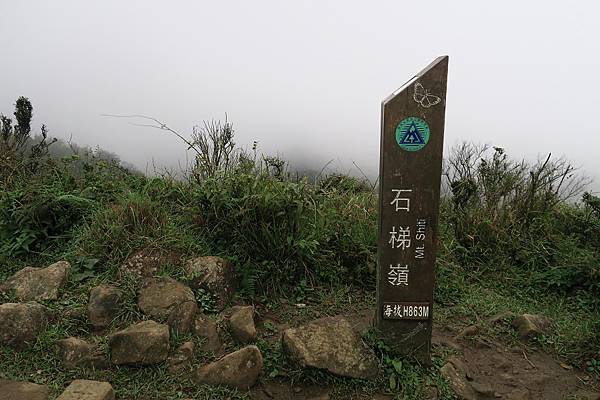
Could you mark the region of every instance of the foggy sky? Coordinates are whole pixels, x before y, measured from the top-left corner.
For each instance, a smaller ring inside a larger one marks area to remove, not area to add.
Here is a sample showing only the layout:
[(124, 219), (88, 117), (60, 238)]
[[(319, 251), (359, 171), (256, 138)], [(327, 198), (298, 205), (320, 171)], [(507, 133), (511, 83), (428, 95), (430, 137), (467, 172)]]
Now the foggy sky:
[(600, 83), (600, 3), (596, 1), (346, 1), (148, 1), (0, 1), (0, 112), (12, 115), (14, 100), (23, 94), (33, 102), (35, 129), (45, 122), (52, 135), (84, 145), (99, 145), (144, 170), (149, 163), (173, 166), (185, 161), (185, 146), (176, 137), (157, 130), (132, 126), (122, 119), (106, 118), (100, 114), (145, 114), (159, 118), (183, 134), (190, 134), (192, 126), (210, 118), (233, 120), (239, 144), (249, 146), (257, 139), (261, 151), (297, 160), (306, 159), (320, 167), (333, 158), (337, 168), (347, 172), (354, 161), (369, 174), (376, 173), (378, 162), (380, 110), (381, 101), (439, 55), (450, 55), (447, 102), (446, 147), (464, 139), (504, 147), (513, 156), (534, 159), (549, 152), (567, 157), (593, 176), (600, 170), (600, 129), (598, 124)]

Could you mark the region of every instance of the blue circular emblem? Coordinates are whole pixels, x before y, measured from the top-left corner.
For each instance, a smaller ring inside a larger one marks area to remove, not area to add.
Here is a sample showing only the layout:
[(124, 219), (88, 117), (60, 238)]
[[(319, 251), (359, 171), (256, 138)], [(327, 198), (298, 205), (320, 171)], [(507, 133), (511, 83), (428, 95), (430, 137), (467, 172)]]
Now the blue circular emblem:
[(399, 123), (396, 129), (396, 140), (399, 146), (404, 150), (412, 152), (417, 151), (425, 147), (429, 140), (430, 136), (430, 130), (428, 124), (422, 119), (415, 117), (407, 117)]

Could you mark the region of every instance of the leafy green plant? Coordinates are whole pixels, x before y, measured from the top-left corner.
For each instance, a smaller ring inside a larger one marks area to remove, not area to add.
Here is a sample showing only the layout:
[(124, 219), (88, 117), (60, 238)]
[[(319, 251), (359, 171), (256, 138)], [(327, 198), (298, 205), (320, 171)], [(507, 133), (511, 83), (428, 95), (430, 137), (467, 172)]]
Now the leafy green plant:
[(202, 312), (207, 313), (216, 313), (219, 311), (216, 305), (218, 300), (217, 296), (209, 291), (202, 288), (197, 288), (194, 292), (196, 300), (199, 305)]
[(93, 277), (97, 275), (98, 268), (100, 260), (95, 258), (78, 257), (76, 261), (72, 265), (72, 269), (70, 277), (75, 282), (81, 282), (89, 278)]

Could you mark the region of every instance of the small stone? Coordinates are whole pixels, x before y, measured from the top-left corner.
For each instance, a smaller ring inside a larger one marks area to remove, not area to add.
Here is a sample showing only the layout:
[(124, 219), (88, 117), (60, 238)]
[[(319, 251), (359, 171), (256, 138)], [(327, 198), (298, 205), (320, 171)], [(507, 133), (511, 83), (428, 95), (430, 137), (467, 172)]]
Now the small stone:
[(111, 323), (113, 319), (117, 317), (120, 311), (121, 301), (123, 295), (123, 291), (113, 286), (107, 285), (100, 285), (91, 289), (90, 296), (87, 309), (90, 322), (96, 329), (102, 329), (108, 327)]
[(254, 312), (254, 308), (251, 306), (238, 306), (232, 308), (232, 312), (229, 321), (229, 325), (232, 336), (235, 340), (241, 343), (248, 343), (257, 339), (257, 332), (253, 318)]
[(212, 256), (198, 257), (187, 262), (184, 266), (186, 273), (186, 277), (190, 285), (193, 289), (197, 289), (201, 288), (207, 290), (217, 297), (216, 306), (221, 311), (230, 302), (237, 289), (239, 284), (232, 264), (223, 258)]
[(548, 334), (552, 324), (552, 322), (550, 319), (544, 316), (531, 314), (524, 314), (517, 317), (512, 321), (512, 326), (518, 330), (518, 334), (521, 339), (527, 339), (540, 334)]
[(85, 341), (74, 337), (60, 340), (57, 342), (58, 354), (65, 367), (70, 368), (75, 368), (84, 367), (100, 369), (107, 368), (109, 364), (107, 359), (100, 349), (96, 346)]
[(197, 384), (222, 385), (242, 390), (246, 390), (255, 385), (262, 370), (263, 366), (263, 359), (259, 349), (255, 346), (251, 345), (229, 354), (218, 360), (200, 368), (193, 373), (193, 379)]
[(308, 367), (326, 370), (337, 375), (365, 379), (374, 379), (380, 371), (378, 361), (372, 349), (367, 346), (356, 332), (352, 330), (350, 323), (343, 317), (327, 317), (296, 328), (287, 329), (283, 333), (282, 340), (283, 350), (290, 360), (302, 367)]
[(194, 357), (195, 346), (193, 342), (189, 341), (180, 345), (173, 354), (168, 357), (167, 361), (169, 365), (169, 373), (174, 374), (180, 373), (182, 371), (190, 368), (192, 361)]
[(115, 400), (115, 394), (111, 385), (107, 382), (103, 382), (88, 380), (74, 380), (56, 400)]
[(56, 300), (58, 297), (59, 290), (63, 288), (66, 284), (71, 266), (67, 261), (60, 261), (45, 268), (40, 268), (26, 267), (16, 273), (3, 284), (0, 287), (0, 292), (13, 291), (16, 298), (23, 301)]
[(463, 329), (456, 337), (458, 339), (462, 338), (475, 336), (480, 331), (480, 327), (476, 325), (472, 325)]
[(28, 382), (12, 381), (13, 380), (0, 379), (0, 400), (48, 400), (50, 393), (50, 388), (45, 385), (41, 385)]
[(222, 343), (219, 336), (217, 327), (216, 323), (207, 316), (199, 312), (195, 317), (193, 331), (195, 335), (202, 337), (206, 339), (202, 346), (202, 350), (215, 353), (221, 350), (222, 346)]
[(165, 277), (159, 278), (149, 278), (144, 281), (140, 290), (138, 301), (138, 305), (144, 313), (157, 320), (163, 322), (171, 322), (170, 326), (182, 333), (188, 332), (192, 326), (193, 318), (197, 311), (197, 306), (194, 294), (189, 287), (171, 278)]
[(39, 334), (46, 328), (49, 318), (49, 312), (47, 308), (35, 302), (27, 303), (6, 303), (0, 305), (0, 343), (18, 348), (22, 348), (35, 342)]
[(169, 346), (169, 326), (149, 320), (134, 324), (123, 330), (115, 333), (109, 338), (109, 344), (111, 355), (111, 362), (114, 364), (146, 365), (155, 364), (165, 361), (168, 356)]

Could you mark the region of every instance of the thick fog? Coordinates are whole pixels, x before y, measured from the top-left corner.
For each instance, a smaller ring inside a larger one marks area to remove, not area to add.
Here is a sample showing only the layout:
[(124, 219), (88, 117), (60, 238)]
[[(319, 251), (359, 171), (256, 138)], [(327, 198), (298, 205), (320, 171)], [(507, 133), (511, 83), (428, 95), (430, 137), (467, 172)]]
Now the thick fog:
[(156, 117), (186, 135), (203, 120), (228, 118), (235, 123), (238, 144), (250, 147), (255, 139), (262, 151), (320, 168), (331, 159), (339, 170), (352, 171), (354, 162), (370, 175), (377, 173), (381, 101), (439, 55), (450, 55), (447, 104), (446, 145), (468, 140), (506, 148), (510, 155), (535, 159), (549, 152), (569, 158), (593, 177), (600, 168), (600, 129), (598, 119), (600, 84), (600, 3), (596, 1), (411, 1), (189, 1), (0, 1), (0, 112), (11, 115), (15, 99), (22, 95), (32, 99), (36, 129), (45, 122), (53, 136), (110, 150), (145, 171), (148, 165), (175, 166), (186, 161), (185, 145), (172, 134), (131, 125), (127, 119), (107, 118), (101, 114), (143, 114)]

